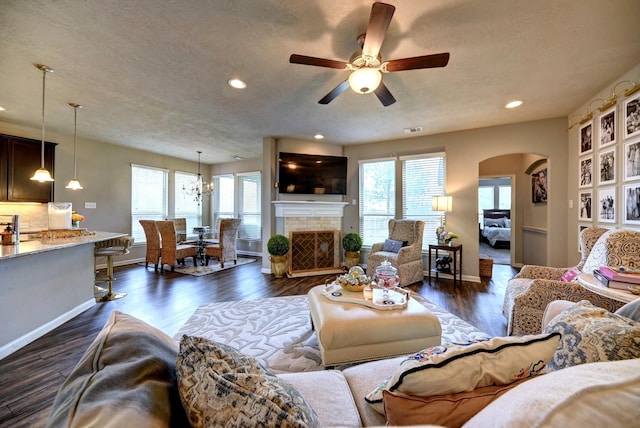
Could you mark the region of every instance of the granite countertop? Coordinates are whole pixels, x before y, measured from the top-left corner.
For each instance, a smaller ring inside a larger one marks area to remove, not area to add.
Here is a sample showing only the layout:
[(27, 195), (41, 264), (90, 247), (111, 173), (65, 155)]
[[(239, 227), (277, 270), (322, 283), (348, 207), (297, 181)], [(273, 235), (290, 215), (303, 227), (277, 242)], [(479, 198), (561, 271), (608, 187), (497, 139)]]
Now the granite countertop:
[(29, 255), (87, 244), (92, 244), (109, 239), (127, 236), (127, 234), (123, 233), (96, 231), (90, 231), (86, 235), (67, 238), (45, 239), (34, 239), (22, 242), (12, 245), (0, 245), (0, 261)]

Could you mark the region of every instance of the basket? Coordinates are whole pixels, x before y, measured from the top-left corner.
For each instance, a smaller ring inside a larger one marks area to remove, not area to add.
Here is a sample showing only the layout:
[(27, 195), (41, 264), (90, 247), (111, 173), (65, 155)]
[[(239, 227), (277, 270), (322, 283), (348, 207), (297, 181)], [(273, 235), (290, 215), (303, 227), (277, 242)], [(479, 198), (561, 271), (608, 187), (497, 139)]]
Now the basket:
[(489, 258), (480, 258), (479, 261), (479, 276), (482, 277), (486, 277), (490, 278), (492, 275), (493, 259)]

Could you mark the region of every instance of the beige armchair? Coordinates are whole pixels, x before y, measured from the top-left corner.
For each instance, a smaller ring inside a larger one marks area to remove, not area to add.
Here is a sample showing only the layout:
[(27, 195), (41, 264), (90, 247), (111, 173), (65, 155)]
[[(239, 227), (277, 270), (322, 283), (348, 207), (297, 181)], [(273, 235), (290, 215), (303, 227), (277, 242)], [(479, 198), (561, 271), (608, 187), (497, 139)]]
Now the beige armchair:
[(219, 243), (205, 246), (205, 254), (206, 264), (208, 265), (210, 258), (218, 258), (222, 268), (224, 266), (225, 261), (233, 260), (235, 265), (237, 262), (237, 256), (236, 243), (238, 235), (238, 231), (241, 223), (241, 219), (220, 219), (219, 224)]
[(582, 255), (580, 263), (572, 268), (558, 268), (539, 266), (525, 265), (518, 274), (509, 280), (505, 293), (503, 312), (508, 321), (507, 334), (512, 335), (539, 334), (541, 330), (544, 311), (549, 303), (556, 300), (566, 300), (574, 302), (585, 300), (613, 312), (625, 303), (589, 291), (576, 282), (563, 282), (561, 277), (571, 269), (575, 270), (576, 274), (589, 273), (601, 266), (640, 265), (640, 232), (619, 229), (613, 230), (591, 227), (580, 232), (580, 243)]
[[(388, 224), (389, 234), (389, 239), (407, 243), (396, 251), (385, 251), (385, 243), (376, 243), (372, 247), (367, 260), (367, 274), (371, 276), (375, 273), (375, 269), (386, 259), (398, 270), (398, 274), (400, 278), (400, 286), (404, 286), (424, 280), (424, 270), (422, 256), (422, 245), (424, 226), (424, 221), (416, 220), (390, 220)], [(389, 244), (386, 249), (389, 249)]]

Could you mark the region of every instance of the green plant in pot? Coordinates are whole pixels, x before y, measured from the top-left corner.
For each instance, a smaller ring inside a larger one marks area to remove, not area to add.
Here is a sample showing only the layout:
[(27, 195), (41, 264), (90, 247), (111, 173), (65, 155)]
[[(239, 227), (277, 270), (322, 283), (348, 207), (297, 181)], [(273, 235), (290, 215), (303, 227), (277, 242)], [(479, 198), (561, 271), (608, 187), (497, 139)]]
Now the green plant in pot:
[(348, 269), (359, 264), (360, 258), (360, 251), (362, 247), (362, 238), (356, 233), (349, 233), (343, 236), (342, 243), (343, 248), (345, 251), (345, 265), (347, 269)]
[(269, 260), (271, 261), (271, 270), (275, 277), (279, 278), (283, 277), (287, 269), (287, 258), (290, 246), (289, 239), (283, 235), (277, 234), (271, 237), (268, 241), (267, 246), (268, 253), (270, 254)]

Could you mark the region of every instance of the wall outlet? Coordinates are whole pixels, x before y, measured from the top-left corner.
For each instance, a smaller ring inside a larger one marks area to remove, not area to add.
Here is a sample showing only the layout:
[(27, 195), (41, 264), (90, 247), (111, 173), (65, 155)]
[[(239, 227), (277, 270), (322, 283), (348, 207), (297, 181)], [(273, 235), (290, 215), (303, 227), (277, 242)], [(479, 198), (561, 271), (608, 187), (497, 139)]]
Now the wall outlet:
[(96, 202), (85, 202), (84, 207), (86, 209), (95, 209), (96, 207)]

